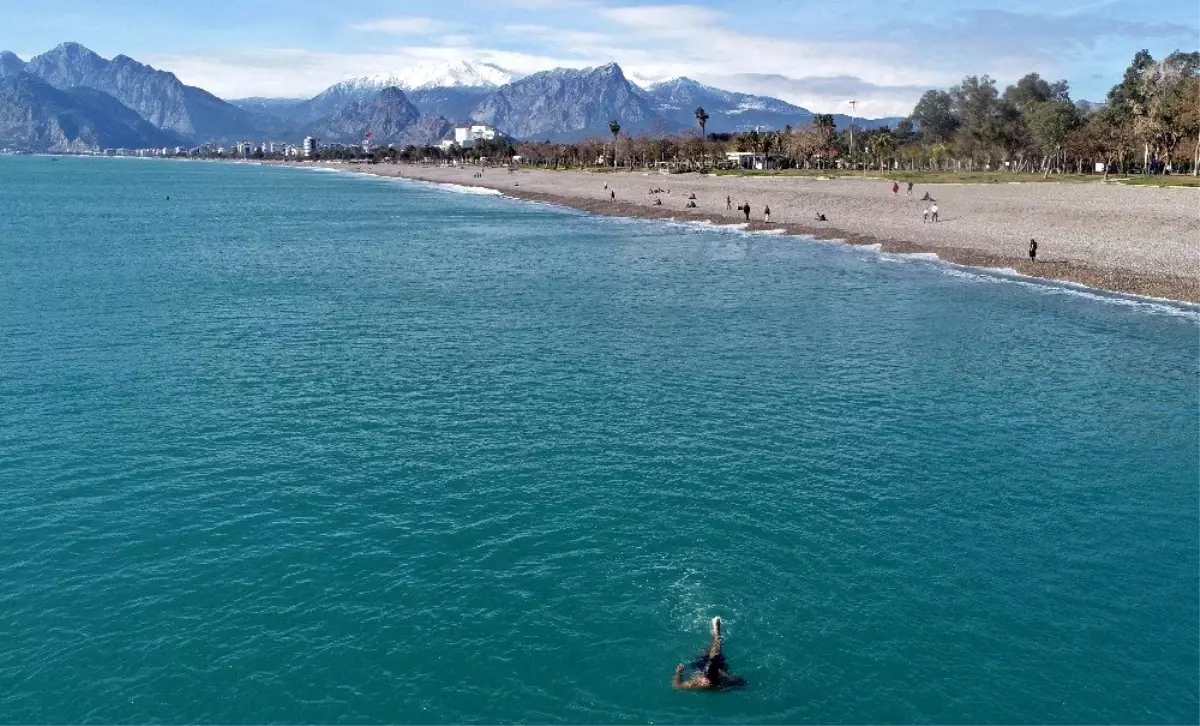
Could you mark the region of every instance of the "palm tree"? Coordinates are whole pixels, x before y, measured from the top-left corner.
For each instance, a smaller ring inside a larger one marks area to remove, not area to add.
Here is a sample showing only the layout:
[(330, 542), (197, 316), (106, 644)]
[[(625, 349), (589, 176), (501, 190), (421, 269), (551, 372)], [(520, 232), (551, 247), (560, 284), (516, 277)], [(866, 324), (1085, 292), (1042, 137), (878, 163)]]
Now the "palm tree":
[(695, 117), (701, 129), (702, 156), (705, 155), (706, 150), (704, 147), (704, 143), (706, 139), (706, 124), (710, 117), (704, 109), (703, 107), (698, 107), (695, 111)]
[(612, 120), (609, 124), (609, 128), (614, 138), (614, 146), (613, 167), (616, 168), (617, 152), (617, 142), (621, 127), (617, 120)]

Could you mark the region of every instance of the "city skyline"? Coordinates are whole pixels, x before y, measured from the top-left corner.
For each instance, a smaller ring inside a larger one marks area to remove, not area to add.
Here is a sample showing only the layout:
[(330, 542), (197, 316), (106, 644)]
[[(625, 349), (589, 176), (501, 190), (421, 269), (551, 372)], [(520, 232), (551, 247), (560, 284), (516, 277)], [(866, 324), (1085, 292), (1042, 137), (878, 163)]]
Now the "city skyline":
[(1048, 12), (1031, 3), (1001, 4), (974, 0), (959, 3), (902, 1), (885, 5), (857, 0), (828, 5), (808, 2), (762, 2), (749, 11), (728, 0), (703, 0), (686, 4), (618, 5), (582, 0), (448, 0), (435, 6), (365, 0), (352, 13), (286, 0), (212, 1), (203, 13), (136, 0), (108, 3), (103, 10), (52, 0), (33, 10), (9, 8), (0, 46), (28, 58), (66, 40), (78, 41), (107, 57), (124, 54), (176, 74), (183, 81), (227, 98), (251, 96), (307, 97), (345, 78), (403, 69), (419, 63), (462, 59), (493, 63), (522, 75), (555, 67), (586, 67), (617, 61), (632, 79), (645, 83), (684, 75), (721, 88), (777, 97), (817, 112), (850, 113), (849, 99), (858, 99), (857, 115), (871, 117), (906, 115), (924, 90), (951, 86), (965, 75), (988, 74), (1004, 85), (1029, 72), (1071, 82), (1073, 97), (1100, 102), (1138, 49), (1147, 48), (1157, 57), (1177, 49), (1194, 49), (1197, 31), (1194, 5), (1175, 0), (1135, 3), (1124, 0), (1098, 0), (1062, 3)]

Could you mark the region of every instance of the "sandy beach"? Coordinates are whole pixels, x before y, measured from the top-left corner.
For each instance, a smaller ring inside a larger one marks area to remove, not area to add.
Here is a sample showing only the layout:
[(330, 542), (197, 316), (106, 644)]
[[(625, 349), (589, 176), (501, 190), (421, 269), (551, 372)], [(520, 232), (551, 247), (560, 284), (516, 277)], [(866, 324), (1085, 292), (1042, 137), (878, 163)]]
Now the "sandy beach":
[[(1106, 290), (1200, 303), (1200, 190), (1193, 188), (1154, 188), (1097, 183), (917, 184), (910, 198), (903, 184), (897, 196), (885, 179), (669, 175), (641, 172), (601, 172), (487, 169), (476, 179), (477, 167), (424, 167), (416, 165), (329, 165), (379, 175), (493, 188), (513, 197), (557, 203), (606, 215), (705, 220), (721, 223), (745, 222), (739, 205), (750, 203), (752, 229), (776, 229), (854, 244), (879, 244), (889, 252), (931, 252), (948, 261), (973, 266), (1014, 269), (1023, 274), (1080, 283)], [(919, 201), (926, 192), (937, 201), (940, 222), (922, 222), (926, 202)], [(1038, 239), (1038, 262), (1030, 262), (1027, 254), (1030, 237)], [(690, 194), (696, 194), (696, 208), (687, 208)], [(670, 189), (670, 193), (650, 194), (652, 188)], [(764, 208), (770, 206), (770, 223), (764, 222)], [(813, 221), (817, 214), (825, 214), (826, 222)], [(726, 209), (727, 196), (735, 209)]]

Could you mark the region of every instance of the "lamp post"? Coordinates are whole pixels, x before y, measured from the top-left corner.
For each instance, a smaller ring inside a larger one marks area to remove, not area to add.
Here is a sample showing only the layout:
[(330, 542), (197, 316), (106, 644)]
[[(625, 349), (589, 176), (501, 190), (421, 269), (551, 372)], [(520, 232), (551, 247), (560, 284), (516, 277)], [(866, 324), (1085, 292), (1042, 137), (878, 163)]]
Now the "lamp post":
[(856, 117), (856, 108), (857, 100), (849, 100), (848, 102), (852, 108), (850, 131), (850, 154), (852, 158), (854, 154), (854, 124)]

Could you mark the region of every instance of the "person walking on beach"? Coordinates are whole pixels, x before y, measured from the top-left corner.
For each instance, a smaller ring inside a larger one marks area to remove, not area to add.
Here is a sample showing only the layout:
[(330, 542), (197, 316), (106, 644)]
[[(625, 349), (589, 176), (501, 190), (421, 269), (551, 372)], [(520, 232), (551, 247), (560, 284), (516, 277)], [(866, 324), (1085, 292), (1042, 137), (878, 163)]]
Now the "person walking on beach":
[(939, 221), (938, 212), (938, 207), (936, 203), (933, 203), (930, 208), (932, 221), (935, 223)]
[(766, 223), (770, 223), (770, 216), (771, 212), (768, 204), (764, 209), (764, 220)]
[(721, 619), (715, 616), (712, 621), (712, 643), (700, 658), (690, 664), (695, 674), (690, 678), (684, 681), (683, 674), (687, 666), (681, 663), (677, 665), (672, 680), (672, 687), (678, 690), (718, 690), (737, 687), (745, 685), (745, 679), (729, 673), (727, 660), (721, 651), (722, 647)]
[(899, 185), (898, 181), (893, 181), (892, 191), (894, 196), (898, 195), (899, 189)]
[(607, 182), (605, 182), (604, 185), (604, 189), (607, 190), (608, 190), (609, 187)]
[(611, 190), (610, 193), (610, 200), (611, 202), (615, 202), (615, 190)]
[(726, 199), (727, 205), (727, 210), (732, 210), (732, 206), (731, 197), (727, 195), (727, 201)]
[(747, 201), (741, 208), (744, 213), (746, 222), (750, 222), (750, 218), (751, 208)]
[(927, 205), (924, 210), (923, 215), (923, 223), (928, 223), (931, 212), (929, 206)]
[(914, 185), (912, 181), (908, 181), (907, 184), (906, 196), (911, 197), (913, 192), (913, 187)]
[(1037, 250), (1038, 246), (1036, 240), (1031, 237), (1029, 247), (1029, 252), (1028, 252), (1031, 262), (1036, 263)]

